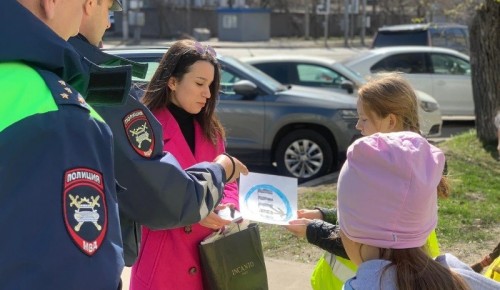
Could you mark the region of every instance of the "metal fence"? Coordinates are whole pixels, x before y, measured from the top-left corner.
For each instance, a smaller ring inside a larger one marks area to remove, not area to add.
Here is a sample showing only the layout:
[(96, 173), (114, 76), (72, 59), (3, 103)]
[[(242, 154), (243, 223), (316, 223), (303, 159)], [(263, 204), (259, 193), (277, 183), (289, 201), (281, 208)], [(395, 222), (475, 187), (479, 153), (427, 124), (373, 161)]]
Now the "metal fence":
[[(218, 27), (218, 15), (217, 10), (213, 9), (174, 7), (145, 7), (141, 9), (145, 16), (145, 22), (141, 30), (142, 37), (152, 38), (173, 39), (188, 35), (192, 37), (194, 28), (205, 28), (209, 30), (212, 37), (217, 38), (219, 34)], [(276, 12), (272, 11), (270, 15), (270, 37), (303, 37), (307, 35), (307, 30), (309, 31), (308, 35), (312, 38), (320, 38), (324, 37), (324, 16), (312, 13), (307, 16), (303, 13), (293, 12)], [(379, 26), (403, 23), (409, 23), (412, 16), (399, 15), (393, 16), (381, 14), (375, 15), (368, 14), (369, 20), (369, 26), (366, 30), (366, 35), (373, 35)], [(339, 37), (344, 35), (344, 14), (329, 14), (328, 21), (328, 37)], [(123, 14), (117, 11), (114, 15), (114, 20), (113, 29), (107, 32), (107, 35), (118, 36), (122, 35), (122, 24)], [(350, 16), (350, 27), (351, 35), (359, 35), (361, 22), (361, 15), (354, 14)], [(246, 25), (253, 25), (251, 22)], [(308, 23), (305, 22), (308, 17)], [(128, 30), (132, 32), (133, 28)]]

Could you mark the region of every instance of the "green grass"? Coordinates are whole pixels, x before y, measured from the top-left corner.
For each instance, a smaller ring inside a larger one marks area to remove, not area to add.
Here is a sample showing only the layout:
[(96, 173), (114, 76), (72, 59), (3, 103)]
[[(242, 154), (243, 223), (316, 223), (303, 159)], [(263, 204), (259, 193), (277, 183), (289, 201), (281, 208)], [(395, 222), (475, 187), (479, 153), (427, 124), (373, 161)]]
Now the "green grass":
[(494, 238), (498, 240), (498, 236), (491, 236), (496, 232), (492, 229), (499, 227), (500, 207), (500, 164), (495, 157), (496, 149), (494, 145), (483, 146), (477, 139), (475, 129), (466, 133), (458, 135), (438, 146), (445, 151), (448, 162), (449, 174), (448, 175), (452, 190), (451, 198), (439, 201), (439, 222), (437, 233), (443, 247), (451, 246), (458, 241), (479, 242)]
[[(309, 244), (305, 238), (301, 239), (296, 237), (290, 233), (282, 226), (259, 223), (260, 233), (264, 252), (266, 256), (311, 263), (315, 262), (321, 254), (323, 252), (318, 248)], [(334, 184), (302, 190), (299, 193), (298, 208), (313, 208), (317, 206), (328, 207), (334, 207), (336, 197)]]
[[(500, 162), (496, 160), (496, 144), (491, 144), (484, 146), (477, 140), (475, 129), (435, 145), (444, 150), (448, 164), (448, 176), (451, 187), (451, 197), (439, 201), (439, 221), (437, 233), (441, 248), (446, 251), (450, 249), (461, 258), (469, 262), (474, 260), (475, 256), (480, 257), (492, 250), (499, 240), (500, 228), (499, 218), (500, 214)], [(307, 243), (306, 239), (299, 239), (280, 226), (265, 224), (260, 224), (262, 244), (266, 256), (309, 263), (314, 263), (322, 253), (320, 249)], [(299, 189), (299, 208), (312, 208), (316, 206), (333, 207), (336, 197), (336, 189), (335, 184), (326, 184), (325, 186)], [(464, 257), (464, 252), (470, 252), (471, 258)]]

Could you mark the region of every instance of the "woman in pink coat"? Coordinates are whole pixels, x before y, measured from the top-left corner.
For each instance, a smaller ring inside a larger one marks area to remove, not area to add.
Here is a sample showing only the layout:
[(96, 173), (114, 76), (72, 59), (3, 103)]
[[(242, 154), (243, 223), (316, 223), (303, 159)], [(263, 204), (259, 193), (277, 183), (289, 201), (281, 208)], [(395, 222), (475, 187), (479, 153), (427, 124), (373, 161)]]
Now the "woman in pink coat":
[[(215, 109), (219, 87), (220, 75), (219, 66), (212, 48), (191, 40), (181, 40), (173, 44), (163, 57), (154, 75), (142, 100), (152, 111), (163, 126), (164, 150), (172, 153), (177, 159), (182, 167), (186, 168), (202, 161), (211, 161), (224, 151), (224, 130), (215, 114)], [(132, 269), (130, 288), (134, 290), (150, 289), (161, 290), (204, 290), (198, 248), (200, 242), (214, 231), (230, 223), (213, 212), (198, 223), (175, 229), (155, 230), (143, 227), (139, 257)], [(237, 184), (233, 182), (225, 185), (224, 197), (216, 211), (231, 203), (238, 208), (238, 195)]]

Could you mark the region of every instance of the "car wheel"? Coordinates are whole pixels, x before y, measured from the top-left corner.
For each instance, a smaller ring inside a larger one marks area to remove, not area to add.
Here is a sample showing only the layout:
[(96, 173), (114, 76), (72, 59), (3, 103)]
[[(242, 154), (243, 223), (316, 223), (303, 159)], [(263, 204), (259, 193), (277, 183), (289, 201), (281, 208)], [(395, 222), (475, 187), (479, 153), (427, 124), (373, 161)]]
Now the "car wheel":
[(331, 167), (333, 162), (333, 156), (332, 147), (321, 134), (311, 130), (302, 129), (294, 131), (285, 136), (279, 143), (276, 149), (275, 157), (277, 165), (278, 174), (299, 178), (299, 182), (307, 181), (326, 174)]

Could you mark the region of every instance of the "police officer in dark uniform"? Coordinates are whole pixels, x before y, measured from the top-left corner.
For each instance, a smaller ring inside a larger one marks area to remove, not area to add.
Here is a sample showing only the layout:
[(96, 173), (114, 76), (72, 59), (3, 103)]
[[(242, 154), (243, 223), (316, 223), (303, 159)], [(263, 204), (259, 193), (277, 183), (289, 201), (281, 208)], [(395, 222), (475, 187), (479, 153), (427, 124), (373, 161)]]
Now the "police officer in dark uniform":
[[(113, 163), (113, 144), (111, 130), (80, 94), (88, 84), (93, 65), (82, 58), (65, 40), (77, 33), (82, 13), (82, 0), (60, 1), (34, 0), (1, 0), (0, 5), (0, 34), (4, 40), (0, 48), (0, 169), (0, 227), (3, 233), (0, 243), (0, 289), (119, 289), (120, 277), (124, 265)], [(98, 69), (101, 75), (107, 74), (105, 69)]]
[[(88, 91), (87, 99), (111, 128), (114, 136), (115, 152), (115, 169), (118, 183), (126, 189), (118, 193), (126, 265), (131, 266), (136, 259), (140, 240), (140, 225), (145, 225), (153, 229), (161, 229), (177, 227), (196, 223), (209, 214), (220, 200), (225, 180), (225, 173), (233, 180), (238, 177), (240, 172), (247, 173), (246, 167), (234, 158), (222, 155), (215, 159), (227, 169), (224, 170), (218, 163), (204, 163), (198, 164), (184, 171), (173, 156), (167, 152), (163, 152), (163, 137), (161, 125), (152, 114), (138, 99), (142, 95), (142, 91), (136, 87), (128, 94), (131, 80), (130, 73), (139, 78), (144, 78), (147, 68), (144, 64), (140, 64), (102, 52), (98, 47), (106, 28), (109, 28), (109, 22), (103, 22), (102, 13), (91, 13), (111, 6), (103, 0), (101, 6), (87, 7), (80, 29), (80, 34), (68, 40), (81, 55), (100, 66), (119, 66), (130, 74), (118, 74), (114, 77), (96, 79), (94, 83), (100, 85)], [(113, 5), (119, 4), (119, 0), (115, 0)], [(121, 102), (124, 93), (126, 99)], [(99, 5), (95, 0), (93, 5)], [(92, 0), (88, 0), (86, 6)]]

